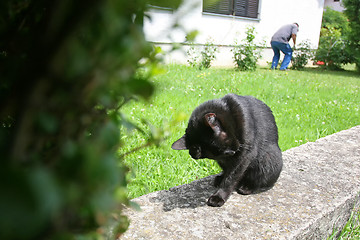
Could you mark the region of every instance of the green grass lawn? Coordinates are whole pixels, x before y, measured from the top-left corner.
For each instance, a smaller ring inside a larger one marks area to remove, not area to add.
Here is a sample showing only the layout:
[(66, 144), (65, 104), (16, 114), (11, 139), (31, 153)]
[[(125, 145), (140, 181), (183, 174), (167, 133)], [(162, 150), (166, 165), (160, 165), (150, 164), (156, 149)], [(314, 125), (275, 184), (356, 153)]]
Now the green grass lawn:
[[(188, 67), (175, 65), (166, 67), (166, 73), (158, 76), (152, 80), (157, 90), (150, 101), (134, 101), (124, 107), (122, 111), (129, 119), (146, 130), (150, 129), (144, 122), (149, 122), (157, 128), (161, 128), (170, 135), (168, 139), (161, 143), (159, 147), (149, 147), (136, 152), (125, 157), (125, 162), (130, 168), (128, 191), (130, 199), (147, 193), (187, 183), (212, 174), (218, 173), (220, 169), (214, 161), (205, 159), (201, 160), (193, 160), (186, 151), (175, 151), (171, 149), (171, 144), (184, 134), (188, 118), (196, 106), (207, 100), (221, 97), (228, 93), (235, 93), (241, 95), (252, 95), (263, 101), (270, 106), (275, 116), (279, 131), (279, 144), (282, 151), (305, 143), (360, 124), (360, 76), (354, 72), (348, 71), (336, 72), (322, 71), (318, 69), (307, 69), (303, 71), (271, 71), (267, 69), (259, 69), (254, 72), (240, 72), (233, 69), (210, 69), (201, 71)], [(122, 136), (124, 144), (120, 150), (120, 154), (128, 151), (135, 147), (146, 143), (149, 136), (143, 134), (139, 131), (134, 131), (130, 133), (123, 131)], [(184, 119), (174, 124), (179, 119)]]

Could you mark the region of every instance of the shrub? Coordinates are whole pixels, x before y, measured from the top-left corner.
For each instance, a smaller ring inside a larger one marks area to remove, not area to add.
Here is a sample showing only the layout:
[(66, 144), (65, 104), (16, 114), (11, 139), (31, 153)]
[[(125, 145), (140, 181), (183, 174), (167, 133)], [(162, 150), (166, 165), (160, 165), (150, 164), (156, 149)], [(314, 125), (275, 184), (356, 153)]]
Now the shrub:
[(200, 54), (199, 54), (197, 49), (195, 45), (193, 44), (191, 44), (189, 50), (187, 52), (188, 59), (187, 61), (191, 67), (198, 68), (199, 66), (199, 62)]
[(324, 12), (318, 50), (315, 55), (315, 60), (325, 62), (324, 67), (331, 69), (341, 69), (343, 64), (351, 63), (353, 60), (352, 53), (348, 51), (348, 47), (349, 42), (346, 37), (348, 33), (349, 29), (349, 24), (344, 14), (340, 12), (330, 9), (332, 8), (327, 8)]
[(204, 46), (200, 48), (201, 50), (193, 44), (192, 44), (187, 52), (189, 59), (187, 60), (190, 66), (193, 67), (200, 69), (206, 69), (211, 67), (211, 64), (213, 60), (215, 60), (216, 56), (216, 52), (218, 52), (218, 51), (217, 47), (213, 44), (211, 40), (210, 40), (206, 42)]
[(322, 28), (335, 27), (333, 28), (338, 29), (341, 31), (342, 35), (346, 35), (346, 34), (349, 30), (349, 24), (348, 20), (346, 16), (343, 12), (341, 12), (334, 10), (330, 7), (326, 7), (323, 14), (322, 24)]
[(360, 43), (359, 39), (360, 33), (360, 17), (359, 19), (360, 11), (360, 1), (356, 0), (344, 0), (342, 4), (346, 7), (344, 12), (347, 17), (348, 17), (349, 27), (350, 29), (348, 35), (347, 33), (347, 37), (349, 41), (348, 47), (348, 51), (353, 57), (353, 62), (355, 62), (357, 67), (357, 69), (360, 73)]
[(259, 46), (255, 44), (255, 35), (256, 37), (255, 27), (251, 26), (247, 28), (246, 33), (246, 38), (242, 40), (242, 44), (235, 43), (235, 47), (232, 49), (234, 62), (235, 62), (236, 68), (242, 71), (249, 70), (255, 70), (257, 66), (257, 62), (260, 57), (261, 59), (261, 53), (262, 49), (260, 49), (264, 46), (264, 42)]
[[(1, 165), (0, 172), (2, 179), (0, 186), (0, 239), (54, 239), (95, 238), (104, 230), (98, 229), (106, 223), (110, 212), (121, 203), (127, 204), (125, 174), (126, 170), (117, 156), (117, 151), (120, 145), (120, 134), (119, 125), (125, 122), (120, 113), (121, 107), (134, 95), (147, 98), (152, 94), (153, 88), (149, 81), (149, 71), (138, 72), (140, 59), (152, 62), (156, 55), (145, 40), (142, 30), (144, 14), (147, 5), (145, 0), (123, 1), (66, 1), (5, 0), (0, 2), (0, 145)], [(127, 229), (127, 221), (120, 217), (114, 229), (116, 236)]]
[(291, 60), (292, 64), (292, 69), (303, 69), (309, 61), (310, 60), (311, 60), (313, 56), (313, 51), (312, 53), (310, 42), (308, 41), (303, 41), (305, 42), (301, 42), (295, 50), (294, 49), (293, 55)]
[(315, 56), (315, 61), (322, 61), (326, 64), (324, 66), (330, 69), (336, 70), (342, 68), (341, 64), (351, 63), (353, 58), (348, 50), (347, 46), (348, 42), (342, 35), (340, 30), (330, 26), (329, 27), (321, 29), (321, 33), (320, 37), (319, 46)]

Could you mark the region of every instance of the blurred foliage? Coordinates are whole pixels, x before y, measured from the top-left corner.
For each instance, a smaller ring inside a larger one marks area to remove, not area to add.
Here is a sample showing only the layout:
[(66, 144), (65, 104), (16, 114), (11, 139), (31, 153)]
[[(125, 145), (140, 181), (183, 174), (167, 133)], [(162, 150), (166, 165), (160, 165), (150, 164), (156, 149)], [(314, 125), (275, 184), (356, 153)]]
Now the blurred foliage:
[(348, 19), (350, 29), (348, 34), (347, 35), (348, 39), (350, 42), (348, 49), (350, 49), (347, 51), (351, 52), (354, 59), (353, 63), (356, 63), (357, 69), (359, 73), (360, 71), (360, 42), (359, 38), (360, 34), (360, 1), (358, 0), (343, 0), (343, 4), (345, 8), (344, 12)]
[[(157, 54), (159, 50), (149, 45), (145, 40), (142, 27), (147, 4), (145, 0), (120, 1), (112, 0), (95, 1), (43, 0), (2, 0), (0, 4), (0, 149), (2, 164), (0, 171), (2, 179), (0, 186), (0, 239), (98, 239), (105, 230), (100, 227), (107, 224), (110, 212), (115, 209), (120, 213), (122, 204), (127, 204), (125, 174), (125, 170), (116, 154), (120, 144), (120, 133), (119, 126), (125, 122), (120, 113), (122, 106), (135, 95), (149, 98), (153, 92), (153, 87), (148, 80), (156, 70)], [(117, 224), (113, 235), (119, 235), (127, 229), (127, 219), (116, 214)]]
[(311, 49), (311, 45), (309, 40), (308, 40), (301, 42), (296, 49), (294, 49), (293, 55), (291, 61), (292, 65), (291, 68), (299, 70), (304, 68), (307, 64), (313, 57), (313, 52)]
[(334, 70), (342, 69), (343, 64), (351, 63), (354, 61), (353, 54), (350, 48), (348, 47), (350, 43), (347, 37), (349, 32), (349, 23), (344, 13), (336, 11), (328, 7), (324, 12), (323, 17), (318, 50), (315, 55), (315, 60), (324, 62), (323, 68), (324, 67)]
[(163, 8), (175, 9), (179, 8), (180, 4), (181, 4), (182, 0), (170, 0), (172, 1), (166, 0), (148, 0), (148, 3), (152, 6)]

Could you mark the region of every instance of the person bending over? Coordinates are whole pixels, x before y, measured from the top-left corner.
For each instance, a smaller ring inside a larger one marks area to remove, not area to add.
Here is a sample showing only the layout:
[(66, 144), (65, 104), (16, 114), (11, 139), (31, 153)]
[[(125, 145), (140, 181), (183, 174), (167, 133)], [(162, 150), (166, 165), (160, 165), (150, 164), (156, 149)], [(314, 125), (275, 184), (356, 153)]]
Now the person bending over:
[(274, 56), (272, 62), (271, 69), (276, 69), (280, 58), (280, 51), (284, 53), (284, 58), (280, 67), (280, 70), (286, 70), (290, 63), (292, 57), (292, 53), (293, 51), (289, 43), (290, 39), (292, 39), (294, 44), (294, 49), (295, 47), (296, 41), (296, 37), (299, 30), (299, 25), (296, 23), (292, 23), (294, 24), (290, 24), (282, 26), (272, 37), (271, 42), (271, 46), (274, 52)]

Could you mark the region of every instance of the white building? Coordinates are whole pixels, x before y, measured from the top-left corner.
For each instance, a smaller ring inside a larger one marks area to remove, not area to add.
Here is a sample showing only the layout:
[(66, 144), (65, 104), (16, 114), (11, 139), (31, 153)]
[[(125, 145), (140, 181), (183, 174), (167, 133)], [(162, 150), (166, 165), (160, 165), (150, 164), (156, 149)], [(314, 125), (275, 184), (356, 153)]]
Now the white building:
[[(146, 19), (144, 23), (144, 29), (147, 40), (157, 43), (164, 48), (168, 48), (170, 43), (182, 43), (186, 42), (185, 33), (195, 30), (199, 32), (195, 42), (199, 44), (205, 44), (210, 38), (214, 44), (219, 45), (220, 51), (217, 55), (216, 61), (213, 65), (229, 66), (233, 66), (232, 54), (229, 46), (234, 44), (236, 39), (239, 42), (246, 37), (245, 31), (248, 26), (254, 26), (257, 32), (257, 40), (265, 40), (268, 48), (264, 50), (262, 59), (260, 63), (271, 62), (273, 53), (270, 47), (270, 40), (273, 34), (283, 25), (296, 22), (299, 24), (300, 28), (297, 38), (297, 43), (307, 40), (309, 40), (313, 48), (317, 48), (319, 39), (322, 17), (324, 6), (324, 0), (220, 0), (217, 6), (207, 7), (206, 3), (213, 0), (185, 0), (179, 9), (175, 11), (157, 8), (152, 8), (148, 13), (151, 19)], [(174, 52), (169, 56), (168, 61), (186, 63), (186, 44), (183, 51)], [(169, 31), (175, 23), (183, 30), (178, 29)]]
[(342, 5), (342, 0), (325, 0), (324, 5), (324, 7), (330, 7), (334, 10), (341, 12), (344, 10), (343, 3)]

